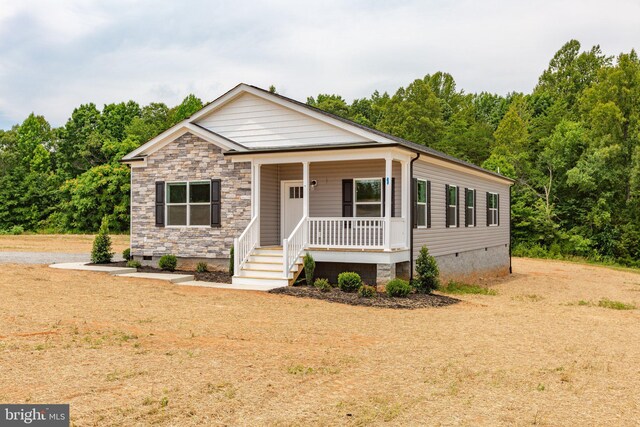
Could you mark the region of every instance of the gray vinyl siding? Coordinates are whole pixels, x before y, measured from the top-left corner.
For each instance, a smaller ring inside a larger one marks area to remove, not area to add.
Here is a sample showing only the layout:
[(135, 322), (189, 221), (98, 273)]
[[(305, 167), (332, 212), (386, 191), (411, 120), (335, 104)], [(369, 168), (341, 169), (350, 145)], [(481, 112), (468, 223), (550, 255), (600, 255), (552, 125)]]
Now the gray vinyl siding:
[[(431, 228), (414, 228), (414, 258), (422, 246), (426, 245), (432, 255), (437, 256), (509, 244), (509, 185), (500, 183), (463, 172), (435, 165), (419, 160), (414, 163), (414, 177), (431, 181)], [(459, 227), (451, 228), (446, 228), (445, 185), (457, 185), (459, 189)], [(499, 213), (501, 225), (488, 227), (486, 223), (486, 192), (494, 192), (499, 194), (500, 206)], [(476, 189), (476, 215), (477, 221), (475, 227), (465, 227), (464, 188)]]
[(261, 223), (260, 234), (261, 243), (263, 246), (272, 245), (277, 245), (279, 238), (279, 188), (278, 165), (263, 165), (261, 168), (260, 191), (260, 219)]
[[(383, 178), (385, 174), (385, 162), (382, 158), (378, 160), (369, 160), (334, 162), (319, 162), (310, 164), (310, 180), (316, 180), (319, 184), (311, 191), (310, 204), (310, 217), (342, 217), (342, 179), (369, 178)], [(392, 175), (395, 179), (395, 216), (401, 217), (401, 166), (399, 162), (393, 162), (392, 169)]]
[(302, 164), (277, 164), (273, 165), (261, 165), (261, 231), (261, 246), (281, 245), (282, 241), (280, 234), (281, 186), (281, 181), (290, 180), (302, 180)]

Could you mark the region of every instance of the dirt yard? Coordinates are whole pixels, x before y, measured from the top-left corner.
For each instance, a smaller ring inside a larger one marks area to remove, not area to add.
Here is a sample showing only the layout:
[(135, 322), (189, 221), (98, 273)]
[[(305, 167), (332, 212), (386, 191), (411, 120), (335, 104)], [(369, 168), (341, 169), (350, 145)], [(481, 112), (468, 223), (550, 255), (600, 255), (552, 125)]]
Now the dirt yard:
[(390, 425), (637, 425), (640, 415), (640, 310), (615, 310), (596, 306), (602, 298), (640, 305), (640, 274), (562, 262), (514, 259), (515, 275), (493, 286), (498, 295), (455, 295), (464, 302), (447, 307), (412, 310), (394, 310), (351, 306), (265, 293), (183, 287), (159, 282), (119, 278), (93, 273), (55, 270), (42, 266), (4, 266), (0, 282), (0, 402), (70, 403), (74, 425), (365, 425), (386, 423)]
[[(90, 253), (95, 235), (66, 235), (44, 234), (35, 234), (33, 235), (0, 235), (0, 251), (25, 252), (51, 252), (74, 253)], [(129, 247), (129, 235), (111, 235), (113, 249), (116, 254), (120, 254), (125, 248)]]

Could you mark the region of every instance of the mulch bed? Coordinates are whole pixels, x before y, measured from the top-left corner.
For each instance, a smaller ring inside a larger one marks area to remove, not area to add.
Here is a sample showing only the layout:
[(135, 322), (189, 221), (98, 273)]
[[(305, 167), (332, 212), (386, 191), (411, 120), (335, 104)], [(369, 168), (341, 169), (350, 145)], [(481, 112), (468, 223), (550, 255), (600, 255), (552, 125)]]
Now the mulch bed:
[(433, 294), (411, 294), (404, 298), (390, 297), (380, 292), (376, 297), (368, 298), (359, 297), (357, 293), (347, 293), (333, 287), (330, 292), (323, 292), (311, 286), (289, 286), (271, 290), (270, 293), (287, 295), (304, 298), (311, 298), (351, 305), (398, 309), (414, 309), (432, 307), (439, 307), (451, 305), (460, 302), (458, 299), (446, 296)]
[[(195, 281), (201, 281), (219, 283), (231, 284), (231, 276), (225, 271), (210, 271), (201, 273), (187, 270), (176, 270), (172, 272), (163, 270), (155, 267), (147, 266), (143, 266), (137, 268), (137, 272), (156, 273), (183, 274), (194, 275)], [(127, 267), (127, 261), (121, 261), (119, 262), (114, 262), (103, 264), (98, 264), (90, 263), (87, 265), (98, 265), (118, 267)]]

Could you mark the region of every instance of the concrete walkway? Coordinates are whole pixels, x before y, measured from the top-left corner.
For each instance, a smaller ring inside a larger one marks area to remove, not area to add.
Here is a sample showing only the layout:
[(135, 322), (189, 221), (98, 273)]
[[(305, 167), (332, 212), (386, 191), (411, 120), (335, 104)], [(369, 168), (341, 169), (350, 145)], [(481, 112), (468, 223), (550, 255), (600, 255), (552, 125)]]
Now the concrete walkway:
[(232, 284), (196, 281), (193, 275), (166, 273), (153, 273), (137, 272), (136, 268), (118, 267), (112, 267), (104, 265), (89, 265), (83, 262), (73, 262), (69, 263), (52, 264), (48, 267), (59, 269), (88, 271), (108, 273), (120, 277), (139, 278), (144, 279), (165, 280), (177, 285), (237, 290), (268, 291), (276, 287), (267, 284), (263, 285), (232, 285)]

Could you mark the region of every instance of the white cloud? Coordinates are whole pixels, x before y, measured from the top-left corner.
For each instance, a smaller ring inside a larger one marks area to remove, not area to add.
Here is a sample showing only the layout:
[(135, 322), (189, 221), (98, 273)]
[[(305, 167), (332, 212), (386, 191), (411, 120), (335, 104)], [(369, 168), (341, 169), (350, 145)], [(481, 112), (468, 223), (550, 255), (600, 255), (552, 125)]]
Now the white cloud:
[(585, 49), (597, 43), (610, 55), (630, 50), (640, 38), (636, 17), (640, 15), (640, 4), (633, 1), (620, 2), (543, 0), (537, 2), (483, 1), (462, 0), (457, 2), (408, 0), (393, 2), (355, 0), (306, 2), (284, 0), (259, 2), (161, 1), (37, 1), (13, 2), (0, 0), (0, 128), (22, 121), (32, 111), (44, 115), (54, 125), (62, 125), (75, 106), (89, 102), (101, 104), (133, 99), (143, 104), (158, 100), (173, 106), (191, 91), (207, 102), (241, 81), (265, 87), (274, 83), (280, 92), (301, 100), (321, 92), (339, 93), (348, 98), (368, 96), (375, 89), (391, 91), (421, 76), (441, 70), (452, 74), (461, 88), (469, 92), (530, 91), (554, 52), (572, 37), (581, 41)]

